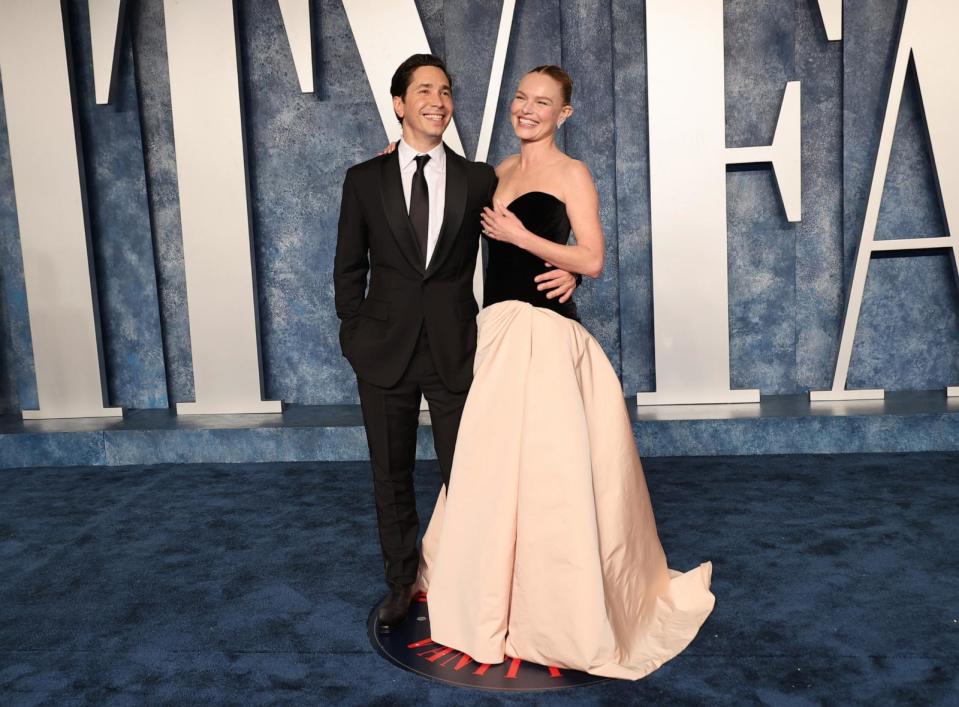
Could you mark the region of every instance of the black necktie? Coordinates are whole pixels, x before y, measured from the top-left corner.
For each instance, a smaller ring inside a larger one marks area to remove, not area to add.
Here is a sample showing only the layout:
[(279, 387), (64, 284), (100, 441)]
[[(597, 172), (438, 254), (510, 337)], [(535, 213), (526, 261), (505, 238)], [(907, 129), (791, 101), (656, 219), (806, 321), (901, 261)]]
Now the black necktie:
[(414, 157), (417, 164), (416, 171), (413, 176), (410, 195), (409, 217), (424, 260), (424, 267), (426, 263), (428, 241), (429, 207), (429, 194), (424, 171), (426, 163), (430, 160), (430, 155), (425, 154)]

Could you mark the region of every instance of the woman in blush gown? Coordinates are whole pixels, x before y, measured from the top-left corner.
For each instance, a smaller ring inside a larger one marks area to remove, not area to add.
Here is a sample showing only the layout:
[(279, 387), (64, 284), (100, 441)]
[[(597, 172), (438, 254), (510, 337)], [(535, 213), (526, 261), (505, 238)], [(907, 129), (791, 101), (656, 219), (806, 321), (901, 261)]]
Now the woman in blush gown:
[[(532, 280), (551, 266), (595, 277), (601, 273), (604, 249), (597, 192), (587, 166), (563, 154), (555, 144), (556, 129), (572, 114), (570, 78), (556, 66), (532, 69), (521, 81), (511, 106), (512, 123), (522, 149), (497, 166), (499, 185), (493, 207), (482, 215), (489, 247), (484, 307), (478, 317), (479, 332), (472, 385), (460, 425), (449, 490), (440, 494), (423, 542), (419, 585), (427, 594), (432, 639), (485, 663), (501, 663), (507, 656), (617, 678), (640, 679), (682, 651), (694, 637), (713, 608), (710, 562), (682, 574), (667, 568), (620, 383), (601, 347), (577, 320), (575, 303), (547, 297)], [(571, 229), (577, 235), (574, 246), (567, 243)]]

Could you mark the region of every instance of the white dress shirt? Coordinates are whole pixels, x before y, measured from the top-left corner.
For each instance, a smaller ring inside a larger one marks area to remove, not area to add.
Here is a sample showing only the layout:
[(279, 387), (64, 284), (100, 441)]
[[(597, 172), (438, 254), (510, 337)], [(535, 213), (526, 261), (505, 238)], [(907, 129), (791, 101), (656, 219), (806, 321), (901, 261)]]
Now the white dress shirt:
[(428, 235), (426, 261), (428, 265), (434, 251), (442, 225), (445, 205), (446, 159), (445, 147), (442, 142), (427, 153), (419, 153), (401, 139), (398, 146), (398, 153), (401, 176), (407, 210), (409, 213), (412, 180), (416, 170), (415, 157), (420, 154), (430, 154), (430, 159), (424, 167), (424, 174), (428, 189), (429, 203)]

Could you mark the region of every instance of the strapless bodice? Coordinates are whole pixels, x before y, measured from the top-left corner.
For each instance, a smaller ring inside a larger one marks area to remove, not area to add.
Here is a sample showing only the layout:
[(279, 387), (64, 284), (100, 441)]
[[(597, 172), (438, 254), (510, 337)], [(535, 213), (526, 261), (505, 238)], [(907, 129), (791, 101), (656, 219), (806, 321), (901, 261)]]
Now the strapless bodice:
[[(540, 307), (548, 308), (574, 320), (578, 320), (576, 305), (571, 299), (561, 305), (556, 298), (548, 299), (545, 291), (538, 290), (534, 277), (551, 269), (546, 267), (542, 259), (511, 244), (488, 238), (488, 258), (484, 292), (484, 307), (506, 300), (518, 300)], [(552, 195), (542, 191), (530, 191), (516, 198), (508, 206), (530, 232), (564, 246), (568, 242), (571, 226), (564, 202)]]

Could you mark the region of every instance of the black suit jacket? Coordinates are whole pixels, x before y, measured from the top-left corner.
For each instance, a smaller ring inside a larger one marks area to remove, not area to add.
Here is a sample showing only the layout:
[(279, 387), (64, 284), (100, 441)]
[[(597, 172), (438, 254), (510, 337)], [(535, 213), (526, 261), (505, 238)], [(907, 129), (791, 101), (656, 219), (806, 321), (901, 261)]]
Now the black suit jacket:
[(481, 209), (491, 203), (497, 179), (491, 166), (466, 160), (446, 147), (446, 189), (444, 221), (428, 268), (423, 267), (424, 258), (409, 221), (396, 151), (349, 168), (344, 182), (334, 269), (335, 308), (342, 322), (340, 332), (341, 349), (360, 379), (381, 387), (391, 387), (399, 381), (412, 356), (422, 325), (426, 328), (434, 363), (444, 386), (457, 393), (469, 389), (476, 343), (475, 315), (479, 311), (471, 290), (481, 227)]

